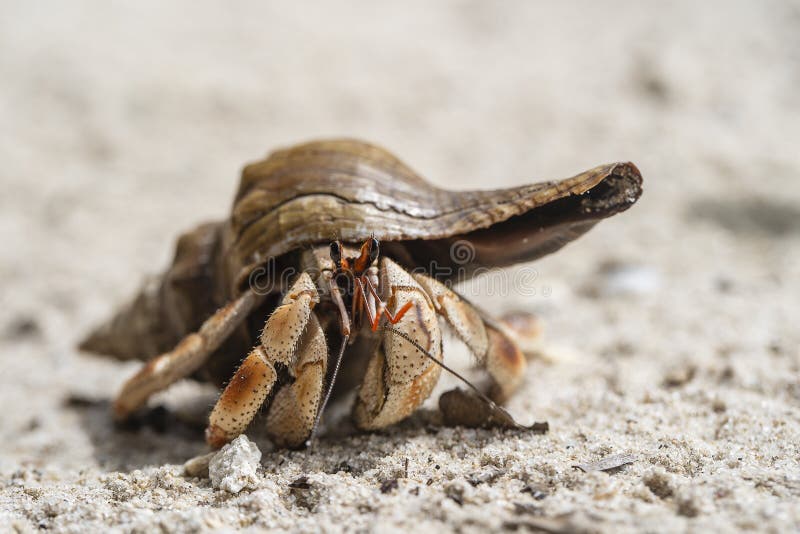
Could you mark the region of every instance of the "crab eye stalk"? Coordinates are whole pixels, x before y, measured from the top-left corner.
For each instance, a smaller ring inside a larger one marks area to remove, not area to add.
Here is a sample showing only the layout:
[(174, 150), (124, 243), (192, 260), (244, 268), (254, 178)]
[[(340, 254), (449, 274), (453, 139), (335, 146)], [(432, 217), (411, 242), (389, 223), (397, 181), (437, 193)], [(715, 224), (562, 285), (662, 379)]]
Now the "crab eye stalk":
[(368, 241), (369, 253), (369, 263), (370, 265), (376, 261), (379, 255), (379, 242), (374, 236)]
[(341, 269), (342, 249), (341, 244), (337, 241), (333, 241), (330, 245), (330, 256), (335, 265), (337, 269)]

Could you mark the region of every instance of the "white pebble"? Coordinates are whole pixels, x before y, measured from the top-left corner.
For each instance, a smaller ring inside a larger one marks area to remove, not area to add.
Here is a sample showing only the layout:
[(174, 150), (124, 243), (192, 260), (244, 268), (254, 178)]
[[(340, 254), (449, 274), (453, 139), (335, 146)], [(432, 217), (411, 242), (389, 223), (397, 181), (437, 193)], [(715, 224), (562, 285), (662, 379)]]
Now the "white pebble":
[(662, 284), (660, 273), (652, 267), (641, 265), (620, 264), (606, 267), (602, 274), (602, 285), (599, 292), (605, 296), (639, 296), (652, 294), (658, 291)]
[(246, 488), (255, 490), (258, 486), (259, 480), (257, 472), (262, 454), (258, 447), (244, 435), (241, 435), (225, 446), (209, 462), (209, 476), (213, 487), (235, 494)]

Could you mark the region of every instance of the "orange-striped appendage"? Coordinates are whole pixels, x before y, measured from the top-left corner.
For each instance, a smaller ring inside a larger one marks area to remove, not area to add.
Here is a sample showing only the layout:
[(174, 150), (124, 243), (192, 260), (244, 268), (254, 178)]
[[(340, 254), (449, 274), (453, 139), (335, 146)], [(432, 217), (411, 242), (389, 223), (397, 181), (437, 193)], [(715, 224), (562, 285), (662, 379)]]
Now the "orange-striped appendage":
[(260, 337), (260, 345), (254, 349), (243, 362), (221, 395), (210, 416), (206, 438), (211, 447), (218, 447), (242, 433), (256, 414), (271, 391), (278, 375), (273, 364), (280, 363), (293, 369), (297, 360), (298, 347), (302, 346), (306, 329), (312, 316), (312, 308), (319, 299), (316, 288), (308, 273), (302, 273), (267, 321)]
[(247, 357), (237, 371), (221, 395), (209, 418), (209, 426), (206, 432), (206, 439), (211, 447), (218, 448), (242, 433), (260, 408), (275, 382), (277, 375), (272, 365), (268, 363), (267, 356), (263, 348), (257, 347)]

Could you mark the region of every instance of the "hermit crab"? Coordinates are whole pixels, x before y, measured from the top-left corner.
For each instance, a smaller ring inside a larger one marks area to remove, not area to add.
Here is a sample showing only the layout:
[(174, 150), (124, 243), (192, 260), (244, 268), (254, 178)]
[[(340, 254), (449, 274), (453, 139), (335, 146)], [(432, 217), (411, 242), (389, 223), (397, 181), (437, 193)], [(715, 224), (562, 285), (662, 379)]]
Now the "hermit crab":
[(406, 418), (429, 396), (443, 370), (442, 323), (464, 342), (489, 378), (482, 394), (493, 405), (507, 399), (523, 380), (526, 361), (515, 340), (515, 332), (453, 291), (452, 284), (472, 277), (483, 268), (507, 266), (548, 255), (589, 230), (596, 222), (629, 208), (641, 194), (641, 174), (631, 162), (602, 165), (571, 178), (499, 190), (449, 191), (432, 186), (390, 153), (376, 146), (355, 140), (325, 140), (273, 152), (267, 159), (245, 166), (229, 220), (204, 224), (180, 237), (172, 266), (160, 277), (150, 280), (132, 302), (82, 342), (82, 349), (126, 359), (150, 360), (125, 383), (114, 404), (114, 416), (123, 421), (145, 404), (150, 396), (187, 376), (225, 387), (210, 415), (206, 435), (211, 447), (219, 447), (243, 432), (258, 412), (264, 409), (267, 432), (278, 446), (296, 447), (310, 442), (334, 382), (358, 388), (352, 413), (356, 426), (363, 430), (380, 429)]

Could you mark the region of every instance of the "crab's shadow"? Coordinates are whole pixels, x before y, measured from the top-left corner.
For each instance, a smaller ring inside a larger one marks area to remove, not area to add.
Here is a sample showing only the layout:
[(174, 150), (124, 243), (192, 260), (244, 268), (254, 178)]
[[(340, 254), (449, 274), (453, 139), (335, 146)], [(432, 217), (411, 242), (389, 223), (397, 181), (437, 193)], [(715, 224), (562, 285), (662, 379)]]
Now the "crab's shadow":
[(202, 427), (180, 416), (163, 406), (153, 408), (124, 424), (115, 423), (111, 415), (111, 403), (107, 400), (90, 399), (72, 395), (65, 402), (66, 407), (78, 415), (80, 424), (92, 443), (94, 456), (100, 467), (105, 470), (126, 472), (149, 465), (180, 464), (194, 456), (207, 452)]
[[(191, 458), (209, 452), (204, 435), (207, 412), (198, 410), (194, 413), (161, 405), (151, 408), (124, 424), (115, 423), (111, 415), (111, 401), (72, 396), (65, 400), (66, 407), (78, 414), (80, 424), (93, 445), (93, 455), (101, 468), (108, 471), (127, 472), (147, 466), (170, 464), (182, 464)], [(355, 436), (364, 434), (355, 428), (349, 415), (349, 402), (336, 402), (326, 412), (327, 424), (322, 427), (319, 440), (315, 445), (316, 452), (352, 449), (344, 445)], [(428, 434), (440, 427), (441, 418), (437, 410), (422, 408), (402, 423), (375, 434), (375, 440), (368, 440), (379, 452), (380, 435), (391, 435), (394, 444), (400, 435), (408, 439), (421, 434)], [(263, 414), (256, 418), (247, 434), (266, 452), (274, 449), (264, 433)], [(335, 464), (348, 460), (335, 454), (329, 460)]]

